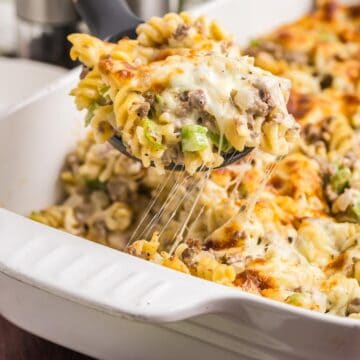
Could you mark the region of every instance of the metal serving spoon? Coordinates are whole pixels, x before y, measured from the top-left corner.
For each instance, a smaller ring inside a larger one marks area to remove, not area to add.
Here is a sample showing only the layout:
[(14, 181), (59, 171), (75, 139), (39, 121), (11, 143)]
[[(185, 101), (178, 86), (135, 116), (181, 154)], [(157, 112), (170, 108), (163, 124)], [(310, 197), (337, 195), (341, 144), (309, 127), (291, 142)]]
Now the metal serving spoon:
[[(110, 42), (116, 42), (125, 37), (136, 39), (136, 34), (135, 30), (138, 25), (145, 22), (132, 13), (125, 0), (73, 0), (75, 6), (78, 12), (90, 30), (91, 34)], [(222, 154), (224, 160), (220, 167), (226, 166), (240, 159), (245, 156), (253, 150), (253, 148), (246, 148), (242, 151), (233, 150)], [(121, 138), (116, 134), (108, 141), (111, 145), (124, 154), (129, 157), (141, 161), (129, 153)], [(183, 164), (179, 164), (172, 162), (164, 168), (171, 170), (183, 171), (185, 168)], [(201, 170), (208, 170), (204, 167), (201, 167)]]

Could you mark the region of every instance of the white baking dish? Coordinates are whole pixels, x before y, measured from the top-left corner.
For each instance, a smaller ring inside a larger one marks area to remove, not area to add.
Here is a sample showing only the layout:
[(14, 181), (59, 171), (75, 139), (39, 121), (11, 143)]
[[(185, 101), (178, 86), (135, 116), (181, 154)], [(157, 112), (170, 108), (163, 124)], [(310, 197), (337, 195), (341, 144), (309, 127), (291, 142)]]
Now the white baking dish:
[[(360, 321), (312, 312), (276, 302), (179, 273), (31, 221), (17, 214), (25, 214), (34, 209), (39, 209), (57, 201), (59, 195), (57, 179), (65, 154), (74, 144), (81, 131), (82, 115), (77, 113), (67, 93), (77, 80), (78, 74), (76, 69), (0, 119), (0, 205), (7, 209), (0, 209), (0, 311), (3, 316), (25, 329), (50, 340), (98, 358), (107, 359), (240, 359), (360, 359)], [(217, 18), (233, 31), (242, 34), (242, 40), (256, 33), (268, 30), (286, 19), (291, 20), (300, 15), (310, 6), (310, 1), (291, 2), (284, 0), (242, 2), (234, 0), (217, 2), (201, 8), (200, 12)], [(249, 30), (247, 24), (258, 25)]]
[[(0, 76), (1, 80), (0, 93), (0, 115), (9, 109), (9, 107), (15, 106), (29, 97), (29, 95), (36, 93), (50, 82), (53, 81), (66, 73), (66, 69), (60, 67), (26, 59), (20, 59), (8, 58), (0, 56)], [(2, 19), (0, 14), (0, 34), (1, 32), (1, 23)], [(1, 2), (0, 4), (0, 13), (1, 11)], [(0, 43), (1, 41), (1, 33), (0, 35)], [(21, 86), (18, 85), (20, 81)]]

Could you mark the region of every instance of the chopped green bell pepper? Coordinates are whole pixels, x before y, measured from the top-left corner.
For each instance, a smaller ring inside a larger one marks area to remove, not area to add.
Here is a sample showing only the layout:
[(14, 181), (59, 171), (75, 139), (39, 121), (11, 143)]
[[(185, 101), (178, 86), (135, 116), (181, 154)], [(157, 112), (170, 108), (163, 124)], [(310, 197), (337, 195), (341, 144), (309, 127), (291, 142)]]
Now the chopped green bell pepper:
[(106, 186), (105, 183), (100, 181), (101, 180), (96, 179), (84, 178), (84, 181), (87, 188), (92, 191), (99, 190), (105, 190)]
[(87, 111), (88, 110), (87, 114), (85, 118), (85, 126), (88, 126), (93, 118), (95, 109), (99, 107), (100, 105), (96, 102), (94, 102), (88, 107)]
[[(231, 150), (233, 148), (224, 136), (222, 136), (222, 140), (220, 134), (213, 132), (209, 131), (208, 134), (209, 137), (212, 143), (218, 147), (218, 148), (221, 147), (220, 151), (225, 153)], [(221, 146), (220, 144), (221, 141)]]
[(330, 183), (333, 190), (338, 194), (342, 193), (347, 186), (349, 185), (349, 181), (351, 178), (351, 171), (347, 168), (341, 167), (331, 176), (330, 181)]
[(286, 299), (286, 303), (297, 306), (302, 306), (306, 300), (306, 298), (304, 294), (302, 293), (295, 293), (291, 295)]
[(195, 152), (204, 150), (208, 147), (209, 143), (207, 136), (208, 129), (202, 126), (194, 124), (190, 124), (188, 125), (184, 125), (181, 130), (182, 151), (187, 152)]
[(250, 39), (250, 46), (253, 47), (259, 47), (261, 43), (260, 40), (256, 39), (252, 39), (251, 41)]
[(143, 121), (144, 134), (145, 138), (148, 142), (149, 146), (154, 150), (156, 151), (165, 149), (165, 147), (162, 143), (162, 138), (161, 134), (158, 133), (157, 124), (153, 121), (146, 117)]
[(101, 96), (101, 100), (100, 98), (99, 102), (104, 105), (110, 103), (111, 103), (111, 99), (108, 93), (110, 86), (106, 85), (103, 85), (98, 91), (98, 92)]
[(360, 220), (360, 201), (356, 202), (351, 208), (349, 208), (347, 212), (350, 218), (354, 221), (359, 222)]

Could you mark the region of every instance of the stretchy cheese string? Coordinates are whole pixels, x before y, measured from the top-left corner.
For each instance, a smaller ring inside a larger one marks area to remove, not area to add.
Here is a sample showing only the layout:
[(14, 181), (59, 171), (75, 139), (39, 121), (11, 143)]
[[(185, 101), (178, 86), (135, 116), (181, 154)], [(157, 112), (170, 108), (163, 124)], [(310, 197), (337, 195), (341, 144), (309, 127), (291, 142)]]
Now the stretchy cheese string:
[(159, 183), (155, 191), (155, 194), (153, 198), (148, 205), (139, 222), (128, 242), (127, 245), (128, 247), (133, 241), (138, 239), (139, 232), (141, 227), (144, 223), (150, 212), (154, 207), (155, 204), (158, 200), (172, 176), (174, 171), (173, 170), (167, 174), (166, 180), (162, 183)]
[(206, 172), (202, 174), (200, 182), (202, 182), (202, 184), (196, 196), (195, 200), (194, 200), (190, 211), (187, 216), (178, 230), (174, 235), (172, 240), (173, 244), (170, 250), (170, 255), (174, 254), (173, 253), (179, 245), (184, 240), (184, 236), (183, 236), (187, 226), (197, 205), (203, 190), (206, 184), (206, 182), (209, 178), (211, 172), (212, 171), (208, 170)]

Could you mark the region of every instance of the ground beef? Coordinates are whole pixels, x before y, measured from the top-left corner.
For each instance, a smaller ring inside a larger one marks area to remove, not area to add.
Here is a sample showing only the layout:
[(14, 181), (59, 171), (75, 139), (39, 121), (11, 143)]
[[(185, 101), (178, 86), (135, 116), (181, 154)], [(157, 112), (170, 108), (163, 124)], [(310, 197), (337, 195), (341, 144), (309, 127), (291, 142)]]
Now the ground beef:
[(258, 45), (249, 47), (244, 51), (244, 55), (249, 55), (255, 57), (261, 52), (265, 52), (271, 54), (275, 59), (280, 60), (282, 59), (288, 62), (293, 62), (301, 64), (307, 64), (309, 60), (307, 54), (299, 51), (292, 51), (285, 49), (280, 45), (271, 41), (263, 40)]
[(127, 180), (120, 178), (116, 178), (118, 179), (113, 179), (108, 182), (107, 181), (106, 187), (107, 193), (108, 191), (109, 196), (112, 201), (116, 201), (128, 203), (132, 201), (137, 190), (135, 184), (130, 182)]
[(94, 211), (93, 207), (90, 203), (86, 203), (79, 206), (75, 207), (74, 212), (75, 217), (80, 224), (84, 224)]
[(181, 259), (187, 266), (191, 268), (194, 264), (194, 260), (201, 250), (201, 245), (200, 241), (196, 240), (188, 239), (186, 242), (188, 246), (182, 253), (181, 255)]
[(348, 167), (352, 171), (357, 160), (357, 158), (356, 154), (350, 151), (351, 152), (346, 153), (343, 158), (341, 162), (341, 163), (344, 167)]
[(308, 142), (313, 143), (317, 141), (321, 141), (323, 139), (321, 129), (319, 126), (312, 124), (307, 124), (304, 128), (303, 133), (304, 131), (304, 136), (305, 136)]
[(182, 24), (178, 26), (173, 34), (173, 38), (176, 40), (180, 40), (184, 38), (188, 35), (189, 29), (190, 29), (188, 25)]
[(142, 95), (145, 99), (147, 103), (149, 103), (151, 107), (153, 105), (155, 101), (155, 97), (154, 93), (150, 91), (147, 91), (142, 94)]
[(360, 298), (358, 297), (356, 298), (354, 298), (348, 305), (348, 312), (349, 314), (356, 313), (360, 313)]
[(206, 97), (204, 92), (200, 89), (196, 90), (194, 90), (189, 92), (189, 102), (191, 107), (201, 110), (205, 110), (204, 109), (206, 105)]
[(326, 144), (330, 141), (331, 137), (331, 134), (330, 134), (328, 129), (332, 119), (331, 117), (327, 117), (322, 120), (320, 124), (308, 124), (303, 128), (304, 136), (307, 142), (311, 144), (320, 141), (324, 142)]
[(98, 239), (105, 239), (107, 235), (107, 230), (106, 225), (104, 221), (105, 220), (98, 220), (93, 224), (93, 228), (95, 231), (97, 240)]
[(75, 153), (71, 153), (66, 157), (64, 171), (68, 170), (74, 173), (78, 170), (78, 168), (80, 165), (80, 160), (76, 154)]
[(138, 116), (141, 118), (146, 118), (150, 110), (150, 104), (147, 102), (143, 102), (145, 103), (140, 104), (137, 109), (136, 111)]
[(299, 64), (307, 64), (309, 60), (308, 56), (306, 53), (294, 51), (285, 51), (282, 58), (289, 62), (293, 62)]
[(274, 107), (275, 105), (270, 92), (267, 88), (260, 86), (258, 86), (259, 96), (260, 97), (255, 100), (255, 115), (265, 116), (269, 113), (270, 109)]
[(332, 86), (333, 80), (333, 78), (331, 74), (325, 74), (320, 81), (320, 86), (322, 90), (323, 90)]
[(85, 66), (83, 66), (83, 68), (81, 72), (79, 77), (80, 77), (81, 80), (85, 78), (88, 73), (89, 73), (91, 69)]
[(234, 90), (231, 92), (231, 96), (233, 104), (239, 109), (241, 113), (245, 113), (249, 115), (249, 119), (245, 120), (244, 118), (235, 120), (239, 126), (248, 124), (252, 116), (266, 116), (269, 114), (270, 110), (274, 104), (273, 100), (269, 91), (263, 84), (254, 84), (254, 88), (243, 90)]
[(201, 112), (199, 117), (198, 120), (199, 124), (204, 126), (209, 130), (216, 133), (219, 132), (217, 125), (216, 119), (214, 116), (209, 113), (205, 111)]
[(183, 108), (189, 111), (196, 109), (197, 110), (204, 110), (206, 105), (206, 96), (203, 90), (199, 89), (195, 90), (182, 92), (179, 97), (181, 102), (182, 102)]

